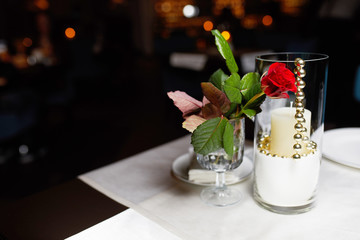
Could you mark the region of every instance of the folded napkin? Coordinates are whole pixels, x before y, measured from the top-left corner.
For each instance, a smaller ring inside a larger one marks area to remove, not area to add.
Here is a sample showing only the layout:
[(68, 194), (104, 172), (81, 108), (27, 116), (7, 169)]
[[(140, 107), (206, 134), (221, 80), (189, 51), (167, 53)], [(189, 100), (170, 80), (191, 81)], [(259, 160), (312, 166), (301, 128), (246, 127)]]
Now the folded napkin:
[[(215, 184), (216, 180), (216, 173), (215, 171), (207, 170), (202, 168), (197, 161), (196, 156), (193, 151), (191, 147), (189, 150), (189, 157), (191, 158), (191, 162), (188, 171), (189, 181), (200, 184)], [(232, 184), (238, 182), (240, 177), (239, 176), (240, 170), (241, 172), (240, 168), (238, 168), (232, 171), (227, 171), (225, 174), (225, 180), (226, 184)]]
[[(189, 180), (196, 183), (203, 184), (214, 184), (216, 181), (216, 175), (215, 171), (204, 170), (200, 169), (190, 169), (188, 173), (189, 175)], [(226, 184), (231, 184), (235, 183), (240, 179), (232, 172), (226, 172), (225, 175), (225, 180)]]

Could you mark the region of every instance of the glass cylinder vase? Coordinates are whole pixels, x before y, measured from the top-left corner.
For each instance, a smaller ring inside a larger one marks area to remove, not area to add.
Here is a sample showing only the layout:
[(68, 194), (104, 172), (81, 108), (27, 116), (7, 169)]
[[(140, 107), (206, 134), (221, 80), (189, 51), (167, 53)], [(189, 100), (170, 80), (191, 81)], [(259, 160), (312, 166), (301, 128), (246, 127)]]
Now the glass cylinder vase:
[(297, 93), (288, 92), (290, 98), (273, 99), (267, 98), (261, 107), (263, 111), (257, 115), (255, 120), (254, 149), (254, 198), (264, 208), (274, 212), (285, 214), (294, 214), (306, 212), (315, 207), (318, 180), (322, 153), (321, 148), (324, 129), (324, 117), (328, 64), (328, 56), (323, 54), (307, 53), (277, 53), (258, 56), (256, 60), (256, 71), (261, 75), (267, 72), (270, 65), (276, 62), (284, 63), (295, 74)]

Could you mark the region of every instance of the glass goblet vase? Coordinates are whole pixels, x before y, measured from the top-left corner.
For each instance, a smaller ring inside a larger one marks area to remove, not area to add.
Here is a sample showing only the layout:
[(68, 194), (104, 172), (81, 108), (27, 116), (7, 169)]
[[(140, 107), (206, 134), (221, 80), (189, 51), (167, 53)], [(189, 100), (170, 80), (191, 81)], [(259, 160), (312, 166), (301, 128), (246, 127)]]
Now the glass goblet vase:
[(241, 192), (236, 189), (232, 187), (227, 187), (225, 179), (225, 172), (235, 169), (240, 166), (243, 160), (243, 156), (245, 139), (245, 122), (243, 118), (241, 119), (232, 119), (228, 121), (233, 125), (234, 129), (234, 154), (231, 156), (228, 155), (223, 148), (217, 150), (206, 155), (197, 154), (197, 160), (202, 168), (215, 171), (216, 175), (216, 181), (215, 186), (208, 187), (203, 189), (200, 195), (202, 200), (209, 205), (218, 206), (226, 206), (234, 204), (240, 201), (242, 197)]

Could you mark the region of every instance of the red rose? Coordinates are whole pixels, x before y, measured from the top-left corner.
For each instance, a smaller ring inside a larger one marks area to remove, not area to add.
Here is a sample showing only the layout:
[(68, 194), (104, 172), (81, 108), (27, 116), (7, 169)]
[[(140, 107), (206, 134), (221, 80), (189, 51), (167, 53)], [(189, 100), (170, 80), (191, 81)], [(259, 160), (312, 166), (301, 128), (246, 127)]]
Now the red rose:
[(297, 88), (295, 84), (295, 75), (288, 69), (284, 63), (275, 63), (271, 64), (267, 73), (261, 80), (261, 88), (268, 97), (273, 98), (289, 98), (287, 91), (297, 92)]

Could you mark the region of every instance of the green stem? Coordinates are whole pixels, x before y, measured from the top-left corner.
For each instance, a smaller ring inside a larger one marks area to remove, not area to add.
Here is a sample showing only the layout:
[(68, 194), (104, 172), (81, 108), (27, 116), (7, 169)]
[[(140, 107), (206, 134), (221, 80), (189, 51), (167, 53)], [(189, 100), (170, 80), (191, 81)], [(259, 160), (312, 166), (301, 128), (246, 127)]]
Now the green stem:
[(253, 96), (244, 106), (236, 116), (236, 117), (240, 117), (243, 113), (243, 109), (247, 109), (247, 106), (254, 102), (255, 100), (265, 94), (263, 91)]
[(235, 115), (237, 116), (239, 112), (239, 105), (237, 105), (236, 110), (236, 114)]

